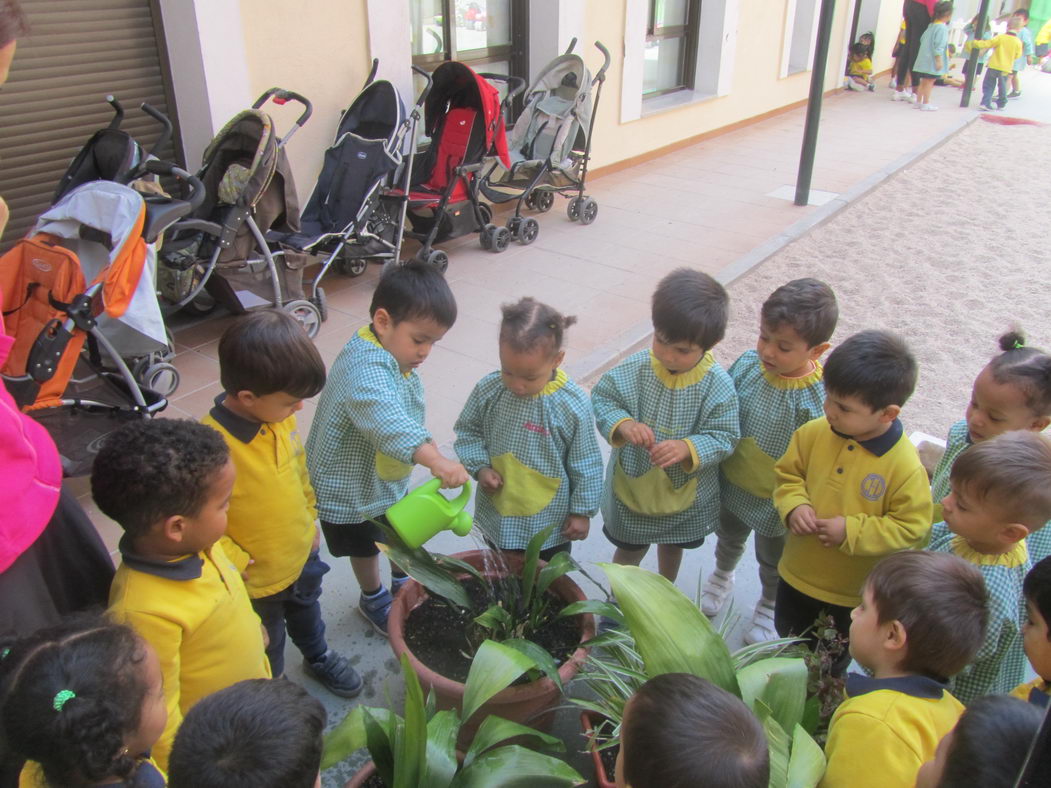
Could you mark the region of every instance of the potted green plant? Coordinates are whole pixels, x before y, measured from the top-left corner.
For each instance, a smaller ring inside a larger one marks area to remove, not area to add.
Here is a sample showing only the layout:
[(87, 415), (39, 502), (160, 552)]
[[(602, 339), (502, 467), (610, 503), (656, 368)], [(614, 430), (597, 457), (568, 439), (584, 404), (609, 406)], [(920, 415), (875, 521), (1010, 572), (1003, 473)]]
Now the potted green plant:
[(487, 640), (477, 650), (466, 684), (463, 714), (454, 710), (438, 710), (432, 692), (425, 697), (419, 680), (406, 655), (400, 658), (405, 684), (404, 717), (384, 708), (357, 706), (326, 736), (322, 770), (329, 768), (365, 746), (372, 758), (347, 784), (347, 788), (369, 785), (393, 788), (478, 788), (515, 783), (536, 786), (571, 786), (585, 782), (579, 773), (564, 762), (538, 750), (565, 751), (562, 742), (546, 733), (494, 716), (484, 718), (470, 746), (462, 754), (455, 750), (461, 727), (487, 701), (523, 673), (535, 667), (535, 663), (518, 650)]

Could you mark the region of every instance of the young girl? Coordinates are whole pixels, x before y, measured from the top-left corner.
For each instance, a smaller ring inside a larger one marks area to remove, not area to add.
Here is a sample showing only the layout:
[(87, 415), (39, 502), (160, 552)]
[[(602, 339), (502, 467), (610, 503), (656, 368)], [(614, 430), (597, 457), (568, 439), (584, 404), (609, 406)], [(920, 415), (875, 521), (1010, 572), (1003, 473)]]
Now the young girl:
[(158, 660), (154, 650), (128, 627), (93, 616), (78, 616), (20, 639), (0, 643), (0, 718), (4, 741), (13, 754), (28, 761), (19, 779), (20, 788), (73, 787), (101, 785), (141, 788), (164, 788), (165, 777), (149, 759), (149, 749), (162, 733), (167, 718)]
[(953, 13), (953, 3), (946, 0), (934, 4), (933, 21), (923, 33), (919, 45), (919, 49), (913, 69), (913, 75), (919, 78), (916, 107), (925, 111), (934, 111), (939, 109), (930, 103), (931, 93), (935, 82), (948, 72), (948, 25)]
[[(934, 473), (931, 483), (935, 523), (943, 519), (940, 502), (950, 491), (950, 471), (958, 456), (970, 445), (1009, 431), (1024, 430), (1039, 432), (1051, 424), (1051, 356), (1041, 350), (1025, 346), (1025, 336), (1019, 332), (1009, 332), (999, 339), (1001, 354), (993, 358), (976, 378), (965, 417), (950, 428), (945, 452)], [(1051, 528), (1045, 527), (1026, 538), (1030, 560), (1035, 563), (1051, 554)]]
[(541, 558), (548, 561), (556, 552), (569, 551), (571, 541), (587, 538), (590, 518), (598, 511), (602, 489), (602, 462), (588, 395), (561, 370), (563, 332), (576, 321), (531, 298), (524, 298), (514, 304), (504, 305), (499, 340), (500, 371), (485, 376), (475, 387), (455, 425), (456, 439), (454, 448), (461, 461), (480, 486), (475, 503), (475, 520), (489, 541), (502, 550), (523, 550), (533, 536), (551, 523), (559, 524), (542, 547)]

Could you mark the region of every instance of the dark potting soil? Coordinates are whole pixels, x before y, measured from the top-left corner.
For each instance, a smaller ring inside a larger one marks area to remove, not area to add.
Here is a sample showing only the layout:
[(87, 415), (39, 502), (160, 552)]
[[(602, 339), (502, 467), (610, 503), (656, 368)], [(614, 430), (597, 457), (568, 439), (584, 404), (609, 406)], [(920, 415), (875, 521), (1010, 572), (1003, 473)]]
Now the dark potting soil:
[(620, 746), (619, 744), (599, 751), (599, 754), (605, 774), (606, 778), (609, 783), (614, 783), (616, 777), (615, 768)]
[(387, 788), (386, 783), (378, 773), (375, 773), (367, 778), (362, 784), (362, 788)]
[[(418, 660), (439, 674), (459, 682), (466, 681), (474, 651), (472, 637), (477, 645), (484, 639), (473, 619), (475, 614), (459, 609), (440, 598), (430, 597), (410, 612), (405, 622), (404, 631), (406, 643)], [(560, 667), (577, 648), (580, 640), (580, 630), (576, 616), (554, 619), (534, 633), (531, 639), (550, 653)], [(463, 583), (475, 610), (484, 610), (492, 603), (487, 600), (486, 590), (479, 581), (472, 578)], [(568, 604), (548, 591), (550, 616), (554, 616)], [(515, 685), (529, 683), (528, 675), (514, 681)]]

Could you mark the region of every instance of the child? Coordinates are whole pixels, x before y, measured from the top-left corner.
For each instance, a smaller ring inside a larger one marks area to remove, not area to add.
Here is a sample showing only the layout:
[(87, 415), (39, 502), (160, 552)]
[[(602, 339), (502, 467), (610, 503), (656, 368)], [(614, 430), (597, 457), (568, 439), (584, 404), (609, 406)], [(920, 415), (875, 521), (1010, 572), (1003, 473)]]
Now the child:
[(738, 788), (766, 788), (769, 780), (769, 748), (763, 728), (755, 716), (741, 700), (705, 679), (687, 673), (668, 673), (647, 680), (625, 705), (621, 728), (621, 745), (615, 769), (617, 788), (693, 788), (697, 786), (734, 786)]
[(998, 91), (997, 108), (1001, 110), (1005, 108), (1007, 101), (1007, 79), (1014, 70), (1014, 63), (1023, 53), (1023, 44), (1017, 33), (1021, 18), (1013, 16), (1008, 20), (1008, 31), (989, 40), (975, 39), (967, 42), (968, 52), (972, 49), (991, 49), (992, 53), (987, 63), (986, 71), (982, 86), (982, 100), (980, 106), (984, 110), (993, 111), (992, 98), (994, 90)]
[(499, 340), (500, 371), (488, 374), (475, 386), (455, 426), (457, 437), (453, 448), (469, 472), (478, 479), (480, 489), (475, 502), (475, 521), (496, 547), (505, 550), (524, 550), (532, 537), (553, 522), (561, 524), (542, 545), (541, 558), (547, 562), (557, 552), (570, 550), (571, 541), (586, 539), (590, 519), (598, 511), (602, 489), (602, 460), (587, 394), (561, 371), (563, 331), (576, 321), (531, 298), (523, 298), (518, 303), (504, 305)]
[(674, 582), (685, 549), (698, 548), (717, 525), (719, 509), (718, 464), (733, 451), (739, 436), (737, 397), (730, 378), (709, 352), (724, 336), (729, 300), (725, 289), (709, 275), (693, 269), (678, 268), (662, 278), (652, 298), (653, 349), (637, 352), (603, 375), (592, 391), (592, 404), (599, 430), (614, 447), (607, 468), (602, 508), (605, 535), (615, 546), (614, 563), (639, 565), (651, 544), (657, 544), (659, 573)]
[(946, 680), (967, 665), (981, 644), (986, 626), (985, 589), (981, 575), (974, 567), (953, 556), (905, 550), (881, 559), (866, 579), (861, 602), (851, 613), (850, 654), (870, 675), (850, 673), (846, 682), (846, 698), (832, 716), (826, 748), (827, 767), (821, 786), (825, 788), (849, 787), (912, 788), (921, 765), (932, 757), (940, 739), (952, 729), (964, 708), (947, 690)]
[(1051, 703), (1051, 556), (1035, 564), (1025, 577), (1023, 584), (1023, 593), (1025, 600), (1026, 616), (1023, 626), (1023, 648), (1030, 665), (1037, 675), (1036, 679), (1016, 687), (1011, 694), (1042, 708), (1048, 707)]
[[(807, 632), (823, 610), (830, 614), (840, 635), (848, 638), (851, 609), (859, 603), (863, 580), (880, 558), (898, 550), (922, 547), (930, 527), (931, 498), (925, 471), (897, 416), (915, 387), (918, 367), (903, 339), (883, 331), (865, 331), (852, 336), (830, 354), (824, 372), (826, 416), (807, 423), (794, 432), (787, 451), (775, 465), (777, 481), (773, 502), (788, 529), (783, 556), (778, 566), (780, 577), (775, 605), (775, 627), (782, 637)], [(839, 674), (846, 668), (849, 656), (844, 654), (833, 668)]]
[(318, 556), (320, 534), (315, 523), (315, 502), (295, 415), (302, 407), (302, 399), (320, 393), (325, 381), (325, 365), (313, 343), (293, 316), (279, 310), (258, 310), (236, 321), (223, 335), (219, 344), (220, 380), (225, 391), (202, 422), (218, 431), (226, 442), (237, 473), (229, 510), (227, 532), (222, 543), (225, 552), (244, 573), (246, 588), (268, 634), (267, 654), (274, 677), (284, 675), (285, 626), (304, 658), (303, 669), (339, 697), (355, 697), (362, 689), (362, 680), (344, 657), (328, 649), (319, 601), (322, 577), (330, 568)]
[(919, 49), (913, 69), (915, 74), (919, 79), (916, 107), (924, 111), (935, 111), (939, 108), (929, 103), (934, 83), (948, 72), (948, 23), (952, 17), (953, 9), (952, 1), (935, 3), (932, 22), (924, 32), (920, 40)]
[(233, 490), (236, 472), (223, 438), (210, 427), (184, 420), (158, 419), (128, 423), (107, 437), (95, 459), (91, 478), (92, 496), (101, 511), (119, 523), (125, 532), (119, 544), (122, 560), (110, 592), (110, 614), (118, 621), (129, 624), (158, 652), (169, 720), (153, 752), (160, 769), (166, 769), (172, 740), (184, 713), (201, 698), (245, 678), (270, 678), (260, 619), (253, 611), (242, 577), (218, 543), (226, 529), (226, 510)]
[(1019, 17), (1015, 27), (1023, 46), (1023, 55), (1014, 61), (1011, 79), (1012, 91), (1008, 94), (1008, 98), (1015, 98), (1020, 97), (1020, 72), (1025, 70), (1028, 65), (1034, 61), (1035, 56), (1034, 37), (1028, 26), (1030, 18), (1028, 8), (1018, 8), (1012, 14), (1012, 18)]
[(313, 788), (318, 782), (326, 714), (321, 703), (296, 684), (286, 681), (245, 680), (201, 700), (185, 717), (172, 749), (169, 788), (227, 788), (241, 786), (256, 788)]
[(944, 522), (934, 526), (929, 550), (956, 554), (980, 568), (989, 590), (990, 624), (984, 645), (969, 668), (954, 679), (953, 693), (966, 704), (985, 694), (1009, 692), (1025, 679), (1025, 659), (1020, 635), (1025, 614), (1022, 585), (1029, 565), (1026, 547), (1026, 535), (1044, 526), (1051, 515), (1051, 442), (1037, 434), (1023, 431), (1006, 433), (975, 445), (963, 452), (951, 468), (951, 492), (942, 500)]
[(875, 87), (873, 76), (872, 62), (865, 45), (860, 42), (856, 42), (850, 46), (847, 76), (843, 84), (848, 90), (859, 91), (874, 91)]
[(24, 788), (89, 786), (98, 785), (164, 788), (164, 776), (150, 759), (150, 750), (166, 726), (166, 708), (157, 653), (130, 628), (93, 615), (78, 615), (22, 638), (0, 643), (0, 710), (5, 746), (27, 761), (18, 784)]
[(797, 279), (775, 290), (762, 306), (757, 349), (746, 351), (729, 369), (739, 400), (741, 438), (733, 455), (721, 464), (720, 495), (722, 505), (716, 550), (717, 567), (702, 590), (701, 604), (703, 612), (712, 618), (719, 612), (733, 587), (735, 570), (750, 531), (755, 531), (755, 551), (763, 591), (744, 639), (750, 644), (775, 638), (774, 609), (778, 579), (777, 565), (783, 551), (785, 529), (771, 501), (775, 486), (774, 463), (785, 453), (794, 430), (822, 414), (824, 395), (820, 358), (827, 350), (839, 315), (835, 295), (827, 284), (814, 279)]
[[(1008, 431), (1023, 430), (1041, 432), (1051, 424), (1051, 357), (1042, 350), (1026, 346), (1024, 334), (1016, 331), (1007, 333), (999, 339), (1001, 353), (990, 361), (975, 379), (965, 419), (958, 421), (949, 430), (946, 450), (931, 479), (932, 496), (935, 502), (934, 522), (942, 521), (940, 502), (950, 491), (950, 472), (958, 456), (969, 446)], [(1051, 554), (1051, 529), (1043, 529), (1027, 537), (1027, 549), (1034, 564)]]
[(996, 695), (979, 698), (964, 711), (954, 729), (948, 732), (938, 745), (934, 759), (926, 762), (917, 775), (916, 788), (1015, 788), (1024, 767), (1031, 744), (1038, 734), (1043, 716), (1040, 710), (1014, 698)]
[(413, 463), (425, 466), (447, 487), (461, 486), (469, 477), (461, 464), (440, 454), (425, 426), (423, 387), (416, 370), (456, 320), (456, 302), (443, 276), (435, 266), (414, 262), (393, 267), (380, 278), (370, 306), (371, 323), (359, 329), (337, 357), (319, 402), (306, 447), (308, 465), (326, 542), (332, 556), (349, 556), (361, 593), (358, 610), (379, 634), (386, 636), (391, 597), (405, 581), (405, 574), (392, 565), (392, 590), (385, 588), (380, 580), (377, 541), (383, 541), (382, 531), (368, 520), (382, 517), (387, 508), (406, 494)]
[(857, 43), (861, 44), (865, 49), (865, 55), (870, 61), (874, 53), (874, 33), (870, 31), (860, 35)]

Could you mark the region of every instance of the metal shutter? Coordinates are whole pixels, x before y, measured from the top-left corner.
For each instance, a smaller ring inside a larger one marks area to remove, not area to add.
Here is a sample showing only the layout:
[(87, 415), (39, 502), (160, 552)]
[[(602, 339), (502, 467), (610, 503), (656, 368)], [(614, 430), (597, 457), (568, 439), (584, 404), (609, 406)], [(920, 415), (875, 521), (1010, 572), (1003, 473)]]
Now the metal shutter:
[[(148, 148), (157, 138), (160, 126), (137, 108), (144, 100), (174, 119), (172, 106), (167, 97), (163, 42), (150, 0), (21, 0), (31, 27), (29, 34), (19, 41), (9, 79), (0, 92), (0, 191), (12, 214), (0, 244), (0, 251), (6, 250), (30, 230), (38, 215), (48, 207), (55, 187), (73, 157), (96, 130), (108, 124), (113, 112), (103, 96), (113, 93), (126, 109), (122, 127)], [(169, 159), (173, 154), (171, 143), (158, 154)]]

